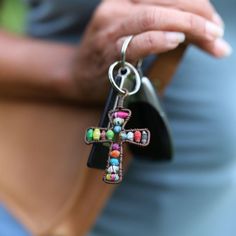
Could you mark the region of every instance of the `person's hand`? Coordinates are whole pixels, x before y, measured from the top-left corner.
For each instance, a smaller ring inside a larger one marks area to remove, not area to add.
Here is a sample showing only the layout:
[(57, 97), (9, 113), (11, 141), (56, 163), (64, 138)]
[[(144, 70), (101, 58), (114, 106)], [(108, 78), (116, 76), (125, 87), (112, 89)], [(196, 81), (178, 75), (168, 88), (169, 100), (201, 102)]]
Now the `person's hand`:
[(125, 37), (129, 35), (135, 35), (127, 51), (127, 60), (135, 61), (150, 54), (166, 52), (175, 48), (187, 38), (188, 41), (195, 44), (214, 56), (220, 57), (229, 54), (230, 49), (226, 42), (220, 39), (223, 35), (223, 28), (220, 21), (214, 9), (207, 0), (203, 0), (194, 2), (186, 0), (150, 0), (146, 1), (142, 0), (137, 1), (125, 0), (107, 0), (102, 2), (95, 12), (82, 39), (75, 62), (75, 79), (77, 80), (79, 92), (90, 101), (92, 100), (97, 101), (98, 98), (106, 94), (104, 90), (107, 86), (107, 70), (110, 64), (120, 58), (120, 49)]
[[(209, 0), (200, 0), (196, 1), (182, 0), (167, 0), (169, 1), (163, 0), (126, 0), (137, 4), (142, 4), (166, 7), (168, 8), (177, 9), (181, 11), (187, 12), (191, 14), (195, 14), (205, 18), (206, 19), (214, 23), (222, 28), (224, 28), (224, 23), (221, 17)], [(188, 37), (186, 38), (189, 39), (189, 40), (200, 48), (216, 57), (222, 57), (226, 56), (230, 54), (232, 50), (229, 44), (221, 38), (219, 38), (216, 40), (194, 40), (194, 38)]]

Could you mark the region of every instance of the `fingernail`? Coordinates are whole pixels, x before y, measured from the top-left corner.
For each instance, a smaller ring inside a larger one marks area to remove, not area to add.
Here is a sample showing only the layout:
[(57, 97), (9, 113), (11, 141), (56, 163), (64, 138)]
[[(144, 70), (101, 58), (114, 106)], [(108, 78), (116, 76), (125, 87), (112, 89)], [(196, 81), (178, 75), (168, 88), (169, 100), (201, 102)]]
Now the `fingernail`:
[(222, 57), (226, 57), (231, 55), (233, 51), (233, 50), (229, 43), (224, 40), (225, 39), (220, 38), (216, 40), (214, 44), (215, 49), (216, 53), (217, 56)]
[(224, 29), (221, 27), (220, 27), (217, 25), (209, 21), (207, 21), (205, 28), (206, 26), (206, 32), (208, 36), (209, 39), (213, 39), (221, 37), (223, 37), (224, 33)]
[(215, 13), (212, 18), (212, 21), (215, 22), (215, 23), (223, 28), (224, 28), (224, 22), (220, 15), (216, 13)]
[(180, 32), (167, 32), (165, 33), (167, 41), (171, 44), (179, 44), (185, 41), (185, 34)]

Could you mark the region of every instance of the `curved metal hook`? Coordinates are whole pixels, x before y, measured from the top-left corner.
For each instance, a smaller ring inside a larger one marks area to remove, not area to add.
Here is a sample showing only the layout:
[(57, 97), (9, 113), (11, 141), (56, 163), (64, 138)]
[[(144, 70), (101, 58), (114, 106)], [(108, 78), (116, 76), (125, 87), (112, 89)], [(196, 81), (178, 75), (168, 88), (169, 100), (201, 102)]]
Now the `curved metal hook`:
[(122, 67), (124, 67), (126, 60), (126, 52), (129, 44), (133, 38), (134, 36), (132, 35), (130, 36), (129, 36), (124, 40), (121, 50), (121, 59)]
[[(124, 40), (121, 50), (121, 63), (122, 67), (124, 67), (126, 60), (126, 53), (128, 46), (134, 37), (132, 34), (131, 36), (129, 36)], [(143, 59), (139, 59), (136, 68), (137, 66), (138, 71), (140, 69), (142, 65)]]

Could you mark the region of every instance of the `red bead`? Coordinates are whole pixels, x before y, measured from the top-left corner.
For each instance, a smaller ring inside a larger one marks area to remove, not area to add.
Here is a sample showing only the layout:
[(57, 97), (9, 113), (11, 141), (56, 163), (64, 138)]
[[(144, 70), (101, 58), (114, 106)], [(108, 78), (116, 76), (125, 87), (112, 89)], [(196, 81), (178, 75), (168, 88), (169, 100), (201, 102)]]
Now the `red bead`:
[(136, 142), (140, 142), (141, 140), (141, 132), (139, 131), (135, 131), (134, 136), (135, 143)]

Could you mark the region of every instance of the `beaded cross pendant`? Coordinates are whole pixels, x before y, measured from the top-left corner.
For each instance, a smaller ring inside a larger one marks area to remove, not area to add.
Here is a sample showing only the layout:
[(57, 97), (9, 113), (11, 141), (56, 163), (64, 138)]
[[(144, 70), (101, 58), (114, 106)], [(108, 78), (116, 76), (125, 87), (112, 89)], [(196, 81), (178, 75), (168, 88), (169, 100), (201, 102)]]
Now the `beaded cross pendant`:
[(122, 163), (123, 157), (123, 143), (129, 143), (141, 146), (147, 146), (150, 141), (150, 133), (148, 129), (125, 129), (125, 126), (131, 116), (131, 111), (123, 107), (123, 96), (118, 103), (115, 109), (109, 111), (108, 115), (109, 119), (109, 123), (107, 128), (97, 127), (91, 127), (87, 129), (85, 136), (85, 141), (87, 144), (98, 143), (105, 143), (109, 144), (109, 149), (107, 165), (103, 178), (104, 182), (112, 184), (119, 183), (122, 181), (123, 175)]

